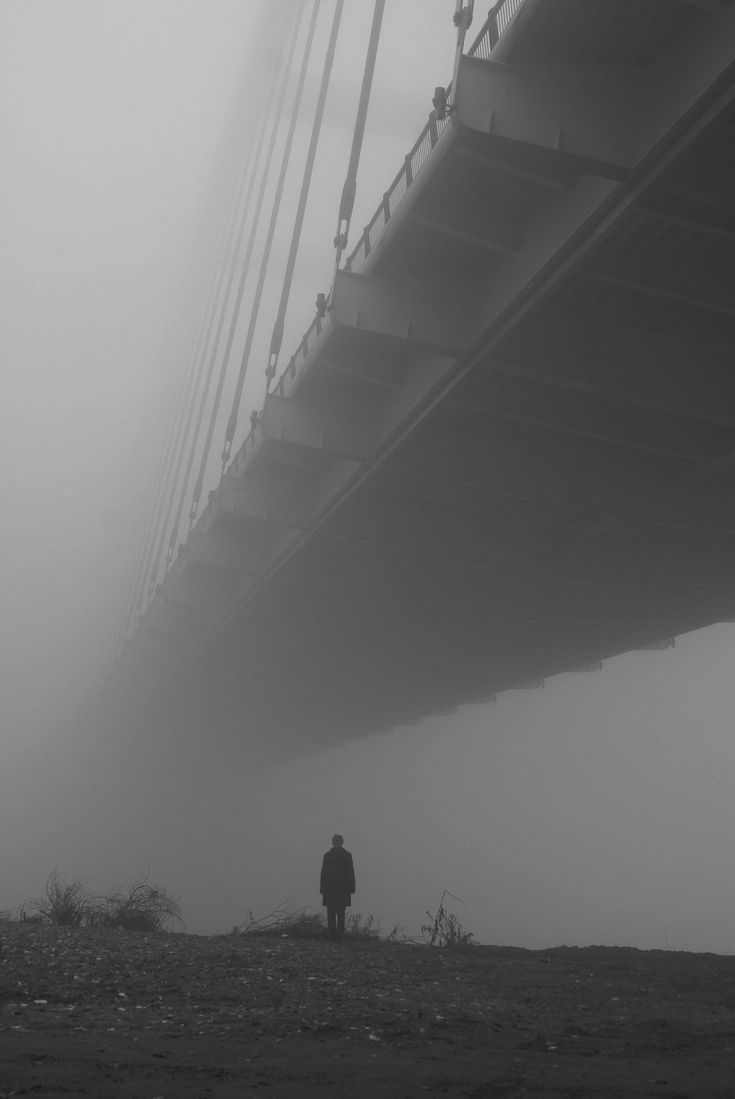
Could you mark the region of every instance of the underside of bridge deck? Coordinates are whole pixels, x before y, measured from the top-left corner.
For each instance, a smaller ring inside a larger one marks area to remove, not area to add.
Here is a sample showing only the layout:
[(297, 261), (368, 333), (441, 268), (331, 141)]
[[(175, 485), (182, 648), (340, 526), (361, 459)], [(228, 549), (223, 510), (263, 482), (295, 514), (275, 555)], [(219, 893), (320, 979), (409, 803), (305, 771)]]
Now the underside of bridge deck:
[(723, 0), (526, 0), (508, 33), (503, 60), (463, 58), (450, 120), (377, 241), (336, 278), (327, 311), (285, 373), (120, 660), (120, 682), (162, 679), (224, 703), (246, 728), (340, 737), (410, 722), (566, 671), (592, 667), (614, 653), (664, 644), (679, 633), (735, 615), (735, 198), (735, 9)]

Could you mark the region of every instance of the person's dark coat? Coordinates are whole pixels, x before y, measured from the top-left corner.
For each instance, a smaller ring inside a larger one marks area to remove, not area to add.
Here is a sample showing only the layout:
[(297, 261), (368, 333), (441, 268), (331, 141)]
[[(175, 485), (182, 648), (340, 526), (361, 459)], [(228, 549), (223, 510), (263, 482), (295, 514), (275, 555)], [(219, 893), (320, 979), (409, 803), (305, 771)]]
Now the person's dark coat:
[(355, 891), (355, 877), (352, 855), (341, 846), (333, 846), (324, 856), (322, 865), (320, 881), (320, 891), (322, 895), (323, 905), (332, 908), (343, 908), (351, 905), (351, 896)]

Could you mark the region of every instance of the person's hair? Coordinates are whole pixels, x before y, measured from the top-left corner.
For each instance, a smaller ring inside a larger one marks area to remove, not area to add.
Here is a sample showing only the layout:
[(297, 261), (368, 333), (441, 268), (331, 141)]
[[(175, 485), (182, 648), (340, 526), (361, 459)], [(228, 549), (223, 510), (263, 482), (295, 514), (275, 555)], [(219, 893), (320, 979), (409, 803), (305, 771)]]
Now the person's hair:
[(332, 846), (342, 846), (344, 842), (343, 836), (339, 834), (334, 834), (332, 838)]

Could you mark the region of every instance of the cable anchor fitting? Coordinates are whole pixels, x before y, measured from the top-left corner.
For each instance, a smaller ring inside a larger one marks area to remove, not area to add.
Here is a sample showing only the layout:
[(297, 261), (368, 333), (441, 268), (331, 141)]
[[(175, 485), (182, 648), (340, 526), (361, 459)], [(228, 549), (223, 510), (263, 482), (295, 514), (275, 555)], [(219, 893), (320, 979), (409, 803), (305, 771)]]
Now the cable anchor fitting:
[(460, 31), (466, 31), (471, 25), (473, 17), (474, 0), (470, 0), (467, 6), (464, 6), (455, 11), (453, 18), (453, 25)]
[(432, 102), (435, 111), (436, 119), (440, 121), (445, 119), (451, 110), (448, 100), (447, 91), (445, 87), (441, 86), (436, 86)]

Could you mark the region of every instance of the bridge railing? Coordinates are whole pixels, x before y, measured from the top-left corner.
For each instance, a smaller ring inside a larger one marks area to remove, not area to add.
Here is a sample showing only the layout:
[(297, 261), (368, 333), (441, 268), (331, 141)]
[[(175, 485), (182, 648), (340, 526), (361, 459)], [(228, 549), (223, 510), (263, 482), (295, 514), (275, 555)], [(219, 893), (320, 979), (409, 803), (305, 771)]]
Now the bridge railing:
[[(447, 124), (448, 118), (438, 121), (433, 111), (427, 123), (405, 160), (403, 165), (384, 195), (382, 203), (366, 227), (357, 245), (345, 262), (346, 270), (359, 271), (418, 173), (427, 160), (439, 136)], [(467, 52), (471, 56), (488, 59), (493, 49), (525, 0), (500, 0), (490, 12), (480, 32)]]
[[(403, 198), (416, 175), (428, 158), (440, 135), (448, 123), (448, 119), (438, 121), (433, 111), (426, 125), (406, 158), (402, 167), (383, 196), (381, 204), (366, 227), (357, 245), (345, 262), (345, 268), (349, 271), (359, 271)], [(318, 313), (276, 384), (275, 393), (284, 397), (286, 385), (297, 375), (300, 366), (308, 356), (320, 334), (323, 326), (323, 316)]]
[(402, 166), (384, 195), (381, 204), (364, 230), (356, 246), (345, 262), (345, 268), (349, 271), (359, 271), (380, 237), (398, 206), (401, 202), (418, 173), (426, 162), (439, 137), (448, 123), (448, 118), (438, 121), (433, 111), (427, 123), (410, 151), (405, 158)]
[[(380, 238), (449, 122), (448, 116), (440, 120), (436, 118), (436, 112), (432, 111), (426, 124), (383, 197), (380, 205), (366, 226), (357, 244), (345, 261), (345, 270), (359, 272)], [(525, 0), (499, 0), (491, 10), (477, 37), (467, 52), (471, 56), (488, 59), (494, 47)], [(288, 382), (294, 378), (321, 333), (323, 320), (319, 313), (303, 337), (297, 350), (280, 376), (274, 392), (283, 397)]]
[(492, 51), (513, 18), (525, 0), (501, 0), (490, 12), (486, 21), (477, 37), (468, 51), (468, 55), (480, 58), (485, 60), (489, 59)]
[(304, 334), (296, 351), (291, 357), (287, 366), (281, 374), (273, 392), (278, 396), (285, 396), (286, 384), (295, 378), (301, 366), (308, 357), (320, 335), (324, 324), (323, 314), (318, 312), (310, 326)]

